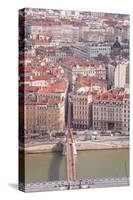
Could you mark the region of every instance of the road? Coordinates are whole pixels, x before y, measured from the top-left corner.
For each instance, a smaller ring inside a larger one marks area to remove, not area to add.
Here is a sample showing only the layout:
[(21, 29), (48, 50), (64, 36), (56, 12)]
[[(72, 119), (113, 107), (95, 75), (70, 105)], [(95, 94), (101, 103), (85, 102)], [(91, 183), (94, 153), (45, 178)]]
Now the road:
[(72, 189), (89, 188), (107, 187), (125, 186), (129, 186), (129, 177), (112, 177), (110, 178), (99, 178), (83, 179), (71, 181), (66, 180), (58, 181), (40, 182), (31, 183), (25, 184), (25, 185), (21, 183), (19, 184), (19, 188), (21, 191), (30, 192), (45, 191), (62, 190)]

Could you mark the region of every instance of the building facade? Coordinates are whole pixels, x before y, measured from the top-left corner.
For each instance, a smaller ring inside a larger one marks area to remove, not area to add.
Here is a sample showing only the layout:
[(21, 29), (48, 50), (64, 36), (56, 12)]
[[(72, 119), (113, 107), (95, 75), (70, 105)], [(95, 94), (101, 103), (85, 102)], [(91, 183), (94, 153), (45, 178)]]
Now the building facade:
[(123, 93), (120, 88), (118, 93), (118, 90), (114, 89), (113, 91), (107, 92), (102, 95), (101, 95), (93, 101), (92, 111), (93, 127), (94, 130), (113, 130), (117, 131), (118, 130), (125, 131), (129, 131), (129, 114), (130, 116), (129, 94)]
[(25, 103), (24, 108), (25, 112), (23, 113), (25, 114), (24, 121), (24, 129), (27, 133), (31, 133), (34, 136), (35, 133), (42, 134), (40, 133), (53, 132), (60, 132), (64, 130), (65, 126), (65, 116), (64, 101), (63, 101), (56, 99), (49, 99), (48, 102), (38, 102), (32, 103), (34, 102), (29, 102)]
[(129, 85), (129, 69), (128, 71), (129, 67), (129, 63), (127, 62), (121, 62), (123, 63), (118, 63), (115, 69), (114, 84), (115, 89), (116, 87), (120, 87), (118, 88), (122, 87), (124, 88), (128, 82)]
[(100, 54), (105, 56), (106, 55), (110, 55), (111, 51), (111, 47), (109, 46), (92, 46), (88, 48), (88, 51), (91, 59), (92, 58), (98, 57), (99, 54), (100, 56)]
[(126, 94), (123, 99), (123, 130), (125, 131), (129, 131), (130, 125), (130, 99), (129, 94)]
[(92, 124), (91, 125), (92, 121), (92, 95), (86, 94), (82, 94), (83, 93), (79, 94), (76, 94), (72, 96), (73, 110), (73, 122), (72, 120), (73, 128), (76, 129), (88, 129), (90, 128)]
[(100, 130), (122, 130), (123, 126), (122, 119), (122, 112), (123, 104), (121, 100), (106, 100), (102, 99), (104, 100), (97, 100), (93, 102), (93, 129)]

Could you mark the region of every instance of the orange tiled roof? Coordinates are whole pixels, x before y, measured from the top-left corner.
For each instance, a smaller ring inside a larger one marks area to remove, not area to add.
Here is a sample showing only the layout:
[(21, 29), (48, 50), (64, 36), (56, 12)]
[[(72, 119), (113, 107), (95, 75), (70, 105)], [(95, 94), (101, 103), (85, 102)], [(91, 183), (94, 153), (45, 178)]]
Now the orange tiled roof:
[(104, 100), (108, 100), (112, 99), (117, 100), (123, 100), (124, 96), (124, 92), (123, 89), (115, 89), (111, 90), (96, 96), (96, 99)]
[(44, 98), (46, 99), (40, 100), (36, 103), (39, 104), (55, 105), (56, 104), (57, 105), (62, 102), (63, 102), (63, 100), (55, 98)]
[(45, 87), (41, 87), (39, 91), (40, 92), (50, 93), (60, 91), (65, 91), (66, 87), (65, 85), (65, 81), (61, 81), (63, 82), (54, 83), (53, 85), (49, 85)]
[(73, 57), (66, 57), (68, 58), (64, 58), (63, 63), (68, 65), (77, 66), (75, 65), (84, 66), (88, 66), (92, 67), (95, 66), (95, 67), (100, 65), (104, 63), (102, 61), (92, 60), (83, 60), (79, 58)]
[(40, 87), (32, 86), (20, 86), (19, 89), (20, 93), (22, 91), (23, 92), (24, 91), (37, 92), (39, 88)]
[(95, 86), (99, 85), (97, 86), (107, 87), (107, 82), (105, 80), (101, 80), (100, 78), (100, 80), (96, 77), (92, 77), (80, 75), (78, 75), (76, 79), (78, 85), (83, 86)]

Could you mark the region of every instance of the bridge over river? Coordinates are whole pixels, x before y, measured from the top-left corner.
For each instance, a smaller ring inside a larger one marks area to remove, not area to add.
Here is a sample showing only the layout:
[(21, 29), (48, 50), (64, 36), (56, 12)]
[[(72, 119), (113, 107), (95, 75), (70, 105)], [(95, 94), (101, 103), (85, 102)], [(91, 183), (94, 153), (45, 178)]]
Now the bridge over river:
[[(129, 184), (129, 180), (128, 173), (125, 174), (125, 176), (117, 175), (113, 177), (104, 178), (88, 178), (78, 179), (78, 171), (77, 174), (77, 178), (76, 175), (76, 168), (75, 159), (76, 149), (72, 131), (71, 126), (71, 103), (69, 100), (68, 115), (67, 125), (66, 134), (66, 139), (64, 144), (66, 157), (63, 158), (66, 159), (66, 180), (61, 180), (55, 179), (55, 181), (54, 181), (50, 179), (47, 181), (40, 181), (33, 180), (35, 181), (26, 182), (25, 184), (20, 182), (19, 187), (21, 191), (29, 192), (44, 191), (63, 190), (73, 189), (88, 188), (108, 187), (123, 186), (128, 186)], [(54, 160), (54, 162), (51, 167), (56, 166), (54, 165), (57, 160)], [(52, 173), (51, 170), (50, 173)], [(88, 177), (88, 175), (85, 176)], [(86, 158), (85, 161), (86, 163)], [(53, 167), (52, 170), (53, 172)]]

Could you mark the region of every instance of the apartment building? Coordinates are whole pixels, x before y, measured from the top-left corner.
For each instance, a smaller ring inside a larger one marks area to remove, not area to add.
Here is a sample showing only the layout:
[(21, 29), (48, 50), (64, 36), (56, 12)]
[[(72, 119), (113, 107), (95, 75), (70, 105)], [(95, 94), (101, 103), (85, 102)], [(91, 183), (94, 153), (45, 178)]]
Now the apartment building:
[(93, 102), (92, 114), (93, 124), (93, 129), (100, 130), (124, 130), (128, 131), (129, 129), (129, 95), (125, 93), (124, 89), (113, 89), (96, 97), (94, 101)]
[(92, 123), (92, 95), (85, 91), (85, 88), (83, 88), (83, 89), (79, 91), (74, 95), (72, 95), (73, 112), (73, 122), (72, 120), (73, 128), (76, 129), (89, 129), (91, 127)]

